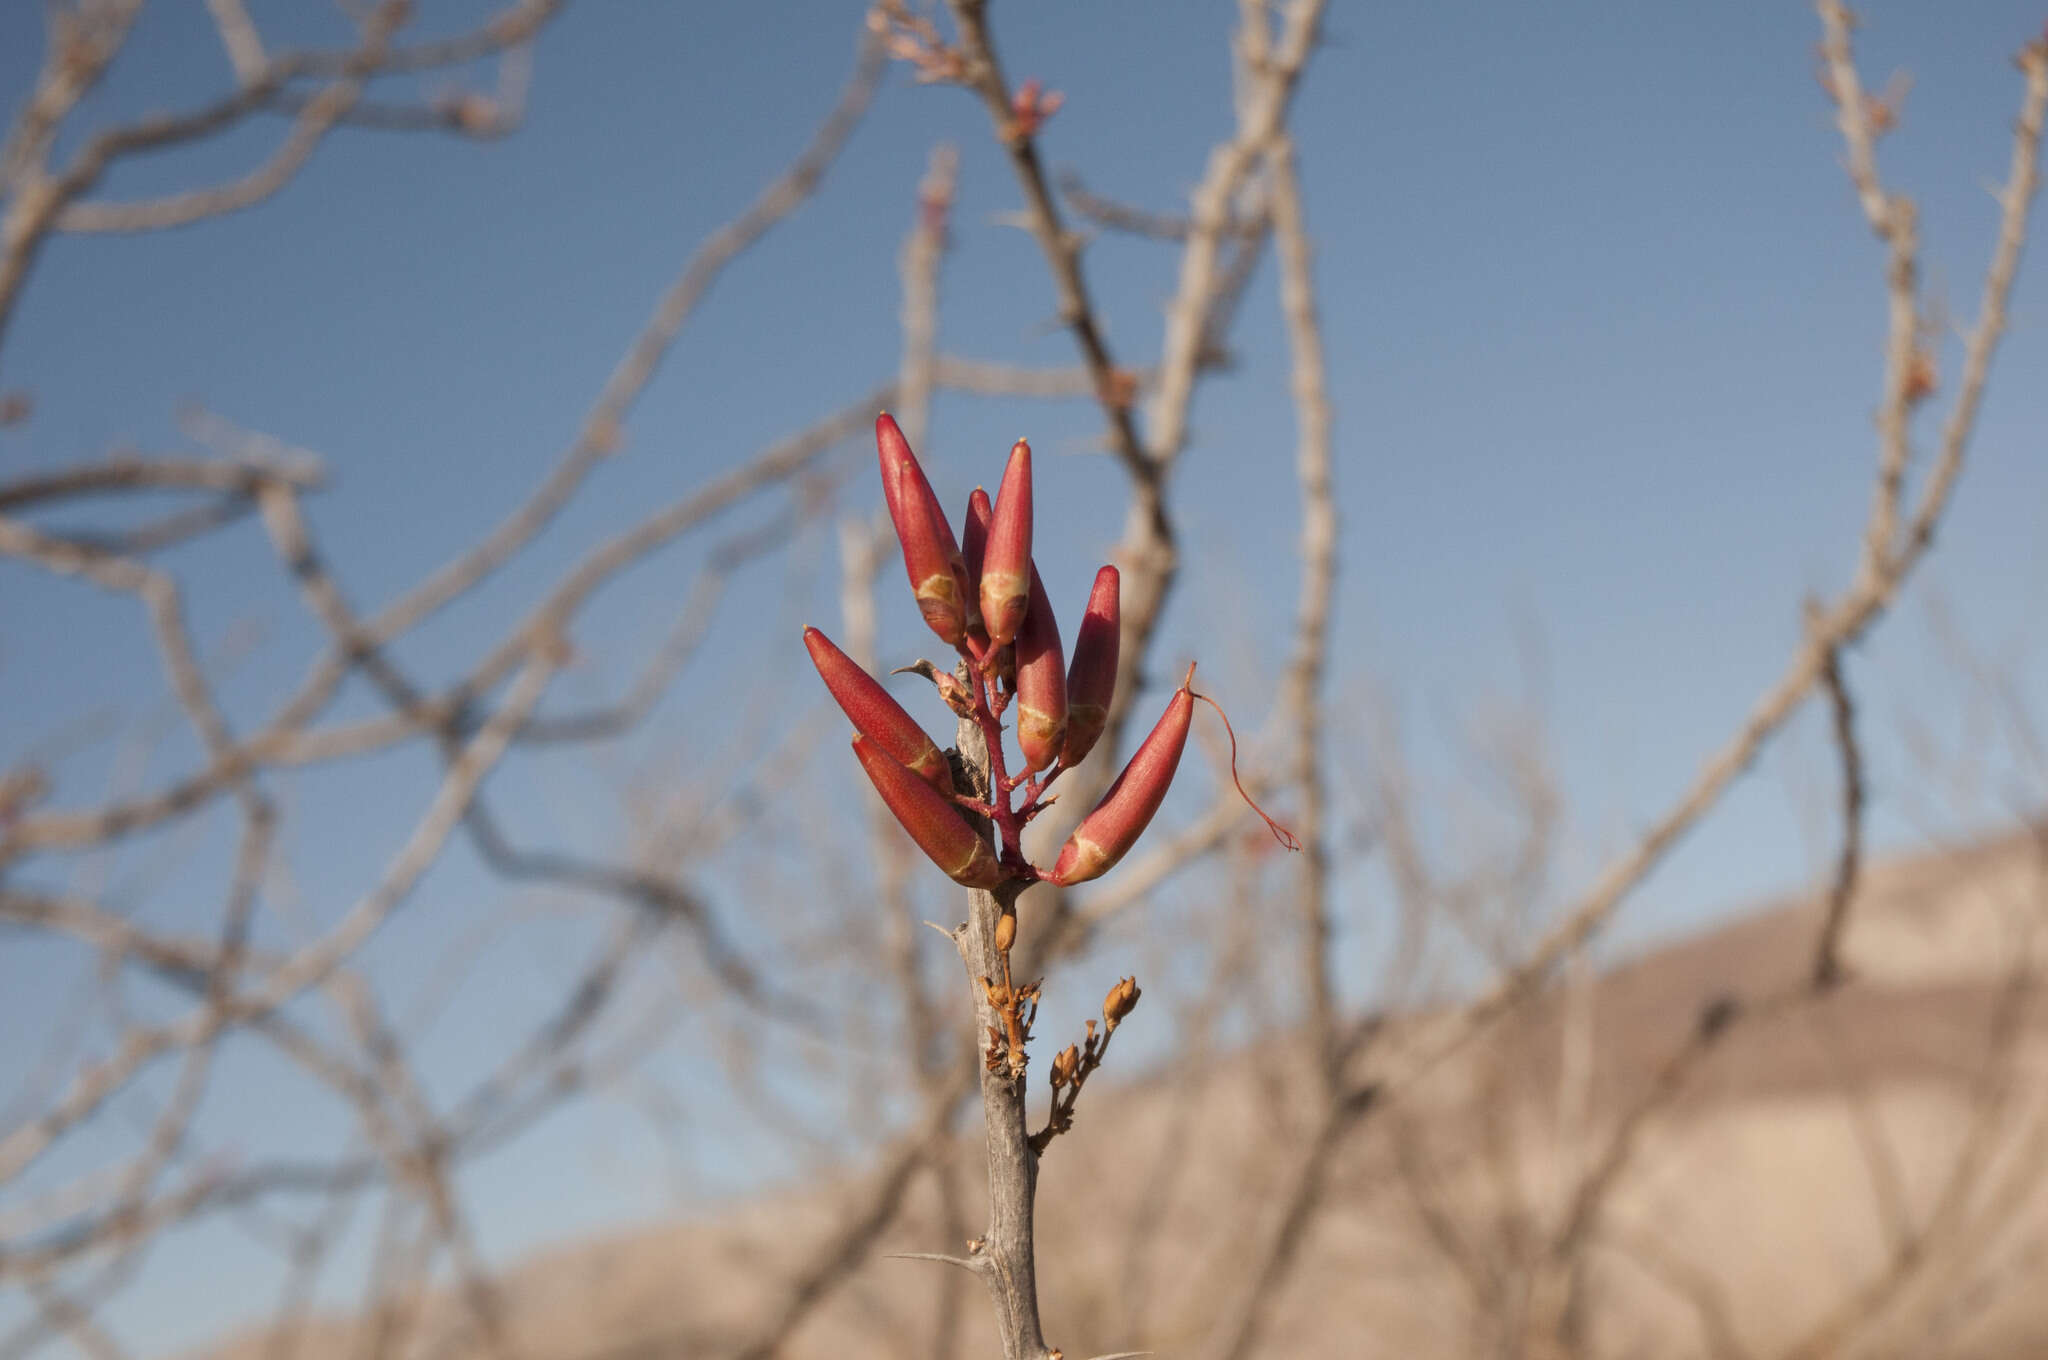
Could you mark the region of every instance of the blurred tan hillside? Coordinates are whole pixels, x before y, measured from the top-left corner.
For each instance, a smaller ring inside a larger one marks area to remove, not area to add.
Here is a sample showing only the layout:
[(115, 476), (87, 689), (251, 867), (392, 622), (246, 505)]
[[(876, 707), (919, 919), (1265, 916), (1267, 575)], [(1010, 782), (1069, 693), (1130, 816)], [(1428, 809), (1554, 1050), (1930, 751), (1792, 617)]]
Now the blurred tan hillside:
[[(2042, 850), (2029, 838), (1876, 866), (1865, 879), (1846, 944), (1852, 980), (1829, 998), (1739, 1017), (1660, 1110), (1643, 1122), (1596, 1227), (1572, 1307), (1582, 1354), (1601, 1357), (1779, 1357), (1838, 1340), (1852, 1356), (2048, 1356), (2048, 1081), (2048, 1031), (2022, 964), (2044, 904)], [(1508, 1337), (1558, 1286), (1542, 1260), (1568, 1210), (1561, 1203), (1701, 1022), (1798, 984), (1810, 962), (1819, 908), (1803, 900), (1772, 907), (1557, 992), (1535, 1021), (1443, 1066), (1411, 1098), (1370, 1114), (1341, 1152), (1331, 1206), (1315, 1224), (1260, 1354), (1277, 1357), (1532, 1355)], [(1284, 1065), (1243, 1053), (1198, 1078), (1088, 1091), (1074, 1133), (1051, 1148), (1039, 1203), (1040, 1285), (1069, 1357), (1133, 1348), (1197, 1356), (1236, 1267), (1229, 1246), (1267, 1213), (1310, 1104)], [(512, 1337), (531, 1359), (719, 1355), (731, 1328), (774, 1307), (805, 1246), (826, 1232), (851, 1185), (778, 1195), (723, 1218), (562, 1248), (505, 1274)], [(863, 1262), (781, 1353), (794, 1357), (926, 1356), (941, 1264), (876, 1257)], [(444, 1297), (424, 1306), (413, 1354), (470, 1350), (464, 1310)], [(919, 1186), (911, 1212), (883, 1237), (881, 1251), (960, 1250), (940, 1236), (928, 1187)], [(296, 1354), (311, 1360), (356, 1354), (355, 1325), (332, 1318), (308, 1329)], [(970, 1280), (962, 1356), (996, 1353), (978, 1284)], [(1424, 1030), (1427, 1020), (1391, 1024), (1373, 1053), (1384, 1056)], [(269, 1354), (259, 1337), (214, 1352), (240, 1360)]]

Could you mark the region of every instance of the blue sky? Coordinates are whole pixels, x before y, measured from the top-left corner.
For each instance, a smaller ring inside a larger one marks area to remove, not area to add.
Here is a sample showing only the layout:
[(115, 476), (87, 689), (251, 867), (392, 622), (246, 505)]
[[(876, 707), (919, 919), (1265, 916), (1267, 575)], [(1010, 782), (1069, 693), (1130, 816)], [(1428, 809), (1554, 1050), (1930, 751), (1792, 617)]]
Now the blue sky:
[[(1880, 251), (1855, 208), (1811, 58), (1818, 26), (1802, 5), (1336, 7), (1296, 111), (1326, 329), (1344, 538), (1332, 695), (1334, 759), (1362, 770), (1365, 695), (1391, 696), (1425, 782), (1466, 780), (1460, 744), (1474, 717), (1527, 694), (1528, 638), (1543, 658), (1535, 696), (1571, 815), (1567, 889), (1662, 810), (1785, 662), (1805, 595), (1845, 584), (1868, 501), (1884, 307)], [(47, 249), (0, 350), (0, 386), (34, 393), (35, 419), (0, 434), (0, 478), (130, 446), (176, 450), (178, 406), (191, 400), (326, 457), (333, 483), (309, 505), (326, 550), (359, 606), (381, 604), (496, 521), (541, 476), (687, 250), (741, 207), (803, 143), (848, 71), (857, 7), (611, 3), (573, 7), (539, 42), (527, 127), (500, 144), (352, 131), (329, 141), (297, 183), (253, 212), (157, 237), (61, 239)], [(631, 419), (627, 443), (528, 558), (398, 651), (423, 676), (447, 678), (596, 539), (892, 375), (898, 350), (896, 256), (930, 147), (952, 140), (964, 155), (939, 331), (947, 352), (1052, 366), (1073, 360), (1034, 243), (1001, 220), (1018, 196), (975, 100), (894, 73), (821, 195), (724, 276)], [(1915, 763), (1908, 734), (1984, 759), (1994, 794), (2021, 787), (1934, 620), (1952, 626), (2038, 707), (2048, 493), (2048, 274), (2038, 251), (2023, 273), (1972, 459), (1929, 567), (1851, 666), (1873, 764), (1873, 830), (1881, 847), (1923, 844), (1930, 810), (1953, 830), (1986, 817)], [(1176, 494), (1189, 559), (1158, 655), (1204, 657), (1218, 695), (1256, 727), (1284, 647), (1295, 587), (1294, 426), (1269, 261), (1243, 309), (1236, 367), (1203, 389)], [(1008, 70), (1065, 92), (1043, 143), (1048, 159), (1139, 205), (1178, 207), (1228, 123), (1227, 5), (1098, 0), (993, 7)], [(616, 851), (619, 780), (746, 763), (744, 736), (804, 705), (796, 627), (833, 617), (838, 558), (830, 531), (805, 531), (782, 558), (743, 573), (721, 614), (716, 651), (632, 744), (595, 758), (515, 760), (496, 789), (507, 821), (534, 842)], [(1861, 64), (1870, 83), (1911, 71), (1904, 126), (1882, 145), (1887, 179), (1920, 202), (1925, 277), (1958, 326), (1972, 320), (2019, 88), (2007, 58), (2043, 21), (2038, 4), (1864, 5)], [(789, 1167), (714, 1111), (667, 1148), (617, 1099), (550, 1123), (468, 1182), (493, 1257), (754, 1186)], [(95, 713), (148, 722), (164, 692), (131, 603), (0, 564), (0, 764)], [(595, 944), (602, 918), (496, 886), (458, 848), (372, 954), (401, 1000), (462, 929), (523, 905), (538, 910), (420, 1050), (430, 1081), (450, 1092)], [(1833, 842), (1830, 753), (1812, 712), (1630, 906), (1617, 935), (1625, 945), (1811, 880)], [(1041, 560), (1054, 598), (1078, 600), (1121, 523), (1121, 488), (1089, 406), (941, 398), (925, 453), (943, 499), (959, 505), (1021, 432), (1040, 450)], [(418, 813), (432, 762), (413, 752), (290, 783), (292, 866), (309, 914), (328, 918), (351, 902)], [(208, 647), (261, 633), (220, 682), (237, 712), (264, 712), (297, 678), (318, 640), (253, 525), (172, 557)], [(158, 1), (90, 105), (89, 124), (202, 99), (229, 75), (200, 5)], [(225, 1228), (159, 1257), (109, 1316), (168, 1351), (245, 1314), (220, 1279), (261, 1257)], [(665, 630), (702, 544), (685, 544), (602, 595), (577, 634), (594, 663), (563, 680), (558, 702), (612, 692)], [(1157, 244), (1103, 237), (1086, 259), (1113, 345), (1133, 364), (1153, 357), (1176, 261)], [(101, 867), (163, 925), (218, 866), (231, 825), (216, 819), (186, 841), (152, 837)], [(89, 973), (91, 961), (9, 940), (0, 952), (0, 1024), (36, 1028)], [(240, 171), (280, 132), (260, 122), (206, 148), (126, 166), (106, 189), (135, 195)], [(211, 1118), (316, 1130), (325, 1111), (270, 1109), (262, 1056), (230, 1053)], [(0, 98), (19, 104), (41, 45), (39, 6), (0, 6)], [(84, 742), (58, 768), (58, 802), (92, 801), (116, 770), (118, 743)], [(341, 40), (322, 11), (252, 4), (280, 38)], [(884, 592), (885, 651), (906, 658), (923, 644), (914, 614)], [(682, 1090), (724, 1100), (717, 1075), (685, 1051), (663, 1059)], [(174, 730), (144, 772), (154, 785), (194, 757)], [(1369, 951), (1372, 883), (1357, 876), (1347, 906)], [(423, 25), (453, 30), (482, 7), (423, 4)], [(720, 899), (744, 937), (750, 889), (735, 878)], [(0, 1057), (9, 1092), (29, 1059)]]

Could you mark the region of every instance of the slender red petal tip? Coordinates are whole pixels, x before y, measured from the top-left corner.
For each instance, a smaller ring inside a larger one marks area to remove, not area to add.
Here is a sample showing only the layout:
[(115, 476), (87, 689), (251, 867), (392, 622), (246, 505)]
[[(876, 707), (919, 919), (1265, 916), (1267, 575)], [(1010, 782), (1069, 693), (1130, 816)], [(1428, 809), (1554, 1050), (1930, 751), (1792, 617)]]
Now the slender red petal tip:
[(989, 844), (966, 822), (956, 807), (865, 735), (853, 738), (853, 751), (885, 804), (915, 842), (940, 870), (964, 886), (991, 889), (1007, 877)]
[(979, 604), (979, 594), (986, 543), (992, 516), (992, 503), (985, 489), (977, 487), (971, 495), (963, 524), (962, 547), (967, 583), (968, 625), (970, 633), (978, 634), (978, 641), (986, 644), (986, 631)]
[(1077, 635), (1067, 683), (1068, 717), (1061, 761), (1064, 768), (1073, 768), (1091, 752), (1103, 732), (1114, 691), (1120, 644), (1120, 576), (1117, 567), (1107, 564), (1098, 570)]
[(1193, 713), (1193, 697), (1186, 681), (1170, 698), (1167, 709), (1094, 810), (1082, 820), (1062, 850), (1048, 879), (1056, 884), (1072, 884), (1097, 878), (1116, 864), (1134, 845), (1158, 809), (1173, 778), (1186, 743)]
[(1056, 619), (1034, 564), (1030, 571), (1031, 599), (1015, 643), (1018, 744), (1028, 770), (1035, 773), (1051, 765), (1063, 749), (1069, 718), (1066, 665)]
[(995, 501), (983, 560), (978, 592), (983, 621), (992, 642), (999, 646), (1014, 641), (1029, 605), (1033, 511), (1031, 449), (1021, 438), (1012, 448)]
[(967, 573), (955, 536), (911, 448), (894, 419), (885, 412), (876, 417), (876, 439), (885, 500), (903, 553), (906, 572), (925, 621), (944, 642), (957, 645), (965, 635), (967, 616)]
[(880, 745), (888, 755), (917, 774), (942, 795), (953, 792), (952, 775), (942, 751), (918, 723), (871, 676), (814, 626), (804, 629), (804, 643), (825, 684), (857, 730)]

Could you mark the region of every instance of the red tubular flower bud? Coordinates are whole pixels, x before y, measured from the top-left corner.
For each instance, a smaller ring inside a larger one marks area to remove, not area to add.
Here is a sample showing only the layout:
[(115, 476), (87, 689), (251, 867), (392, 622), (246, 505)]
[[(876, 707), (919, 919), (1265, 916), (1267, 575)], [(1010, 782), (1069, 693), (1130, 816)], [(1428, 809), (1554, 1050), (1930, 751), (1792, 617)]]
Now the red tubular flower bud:
[(817, 628), (805, 628), (804, 643), (829, 691), (859, 732), (876, 742), (885, 753), (926, 781), (943, 796), (953, 792), (952, 776), (944, 755), (920, 725), (876, 681)]
[(1062, 850), (1047, 880), (1064, 885), (1087, 881), (1102, 875), (1129, 851), (1157, 811), (1177, 769), (1191, 725), (1193, 706), (1191, 666), (1186, 680), (1170, 701), (1167, 709), (1095, 809), (1082, 820)]
[(1061, 758), (1063, 766), (1070, 769), (1082, 761), (1100, 739), (1114, 691), (1120, 644), (1119, 573), (1114, 565), (1106, 565), (1098, 570), (1079, 630), (1067, 681), (1067, 726)]
[(979, 594), (985, 548), (992, 515), (992, 504), (985, 490), (978, 486), (970, 497), (963, 526), (962, 545), (967, 584), (968, 624), (971, 633), (978, 633), (980, 640), (986, 641), (985, 624), (980, 613)]
[(1033, 522), (1031, 452), (1028, 443), (1020, 439), (1012, 448), (996, 499), (983, 558), (978, 592), (982, 618), (992, 642), (999, 646), (1014, 641), (1029, 604)]
[(1068, 700), (1066, 666), (1056, 619), (1034, 564), (1030, 572), (1030, 602), (1015, 642), (1017, 715), (1016, 726), (1017, 740), (1028, 770), (1034, 773), (1049, 766), (1062, 751), (1068, 724)]
[(906, 571), (926, 622), (945, 643), (958, 644), (965, 635), (967, 612), (967, 576), (962, 556), (951, 528), (915, 456), (893, 418), (884, 412), (876, 420), (876, 436), (885, 500), (903, 552)]
[(970, 887), (991, 889), (1003, 881), (1005, 874), (990, 846), (949, 802), (865, 735), (853, 738), (853, 750), (886, 806), (933, 863), (957, 882)]

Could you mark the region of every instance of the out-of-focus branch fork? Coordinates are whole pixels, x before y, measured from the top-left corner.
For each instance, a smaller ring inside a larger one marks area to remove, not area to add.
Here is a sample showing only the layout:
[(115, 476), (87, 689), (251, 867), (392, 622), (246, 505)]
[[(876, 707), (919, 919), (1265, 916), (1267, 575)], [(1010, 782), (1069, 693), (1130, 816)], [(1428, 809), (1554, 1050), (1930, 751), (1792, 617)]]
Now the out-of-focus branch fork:
[[(1714, 998), (1703, 1008), (1687, 1038), (1662, 1061), (1645, 1094), (1626, 1111), (1577, 1185), (1551, 1241), (1541, 1270), (1553, 1313), (1534, 1322), (1546, 1339), (1569, 1348), (1581, 1343), (1587, 1253), (1597, 1242), (1607, 1201), (1633, 1161), (1650, 1121), (1672, 1107), (1710, 1056), (1739, 1026), (1820, 1003), (1846, 979), (1839, 953), (1861, 876), (1863, 824), (1866, 795), (1861, 749), (1855, 735), (1854, 708), (1837, 652), (1830, 652), (1821, 680), (1830, 702), (1832, 732), (1842, 768), (1842, 841), (1823, 906), (1812, 959), (1802, 983), (1768, 996), (1742, 999), (1727, 994)], [(1879, 1141), (1869, 1149), (1882, 1162), (1888, 1151)]]
[[(696, 249), (608, 379), (573, 442), (544, 481), (491, 532), (344, 636), (316, 661), (297, 691), (262, 730), (227, 750), (211, 767), (150, 798), (85, 814), (56, 814), (0, 832), (0, 862), (35, 848), (59, 848), (132, 832), (205, 802), (231, 784), (235, 771), (276, 759), (302, 737), (301, 729), (325, 708), (347, 675), (369, 656), (484, 581), (534, 539), (621, 439), (623, 421), (699, 300), (730, 262), (808, 199), (864, 112), (882, 68), (878, 45), (864, 40), (841, 96), (800, 156), (741, 213)], [(521, 659), (530, 626), (558, 626), (607, 578), (762, 484), (789, 476), (828, 447), (839, 426), (829, 422), (788, 442), (616, 539), (572, 571), (528, 625), (486, 657), (435, 714), (433, 726), (511, 673)], [(487, 28), (488, 42), (524, 40), (558, 0), (525, 0)], [(412, 737), (422, 729), (414, 714), (335, 743), (343, 754)], [(474, 44), (451, 40), (410, 50), (455, 61), (478, 54)], [(4, 324), (5, 292), (0, 288), (0, 324)], [(307, 69), (327, 69), (310, 55)], [(871, 411), (872, 399), (856, 405)]]
[[(1838, 0), (1817, 0), (1824, 33), (1822, 84), (1837, 106), (1849, 175), (1867, 219), (1886, 248), (1890, 330), (1878, 419), (1880, 451), (1876, 486), (1854, 581), (1833, 605), (1809, 604), (1806, 640), (1793, 668), (1765, 700), (1732, 745), (1703, 771), (1692, 792), (1535, 953), (1538, 960), (1565, 939), (1585, 939), (1675, 837), (1710, 808), (1718, 794), (1815, 686), (1826, 693), (1842, 772), (1842, 844), (1823, 905), (1811, 963), (1800, 983), (1765, 997), (1716, 999), (1706, 1007), (1688, 1038), (1663, 1061), (1648, 1091), (1625, 1112), (1578, 1185), (1548, 1249), (1548, 1292), (1554, 1312), (1533, 1322), (1549, 1343), (1579, 1345), (1586, 1251), (1596, 1242), (1604, 1205), (1639, 1147), (1645, 1126), (1675, 1101), (1707, 1058), (1737, 1026), (1820, 1002), (1844, 980), (1840, 952), (1862, 867), (1865, 774), (1843, 662), (1846, 649), (1878, 618), (1929, 543), (1961, 466), (1990, 360), (1999, 336), (2038, 177), (2044, 109), (2048, 109), (2048, 37), (2029, 44), (2017, 58), (2026, 83), (2007, 182), (1999, 198), (2002, 214), (1976, 325), (1967, 338), (1964, 377), (1942, 434), (1938, 458), (1905, 529), (1898, 524), (1910, 451), (1908, 424), (1914, 408), (1932, 393), (1932, 359), (1922, 350), (1915, 216), (1911, 201), (1885, 191), (1878, 175), (1874, 142), (1898, 111), (1864, 92), (1850, 49), (1851, 15)], [(1900, 1240), (1889, 1269), (1791, 1352), (1804, 1358), (1832, 1352), (1897, 1284), (1916, 1270), (1940, 1231), (1949, 1230), (1976, 1181), (1994, 1101), (1982, 1101), (1971, 1140), (1951, 1171), (1932, 1223)], [(1506, 987), (1491, 992), (1471, 1014), (1507, 1001)], [(2009, 1047), (2010, 1022), (1996, 1026), (1994, 1053)], [(1509, 988), (1535, 980), (1527, 964), (1508, 978)], [(1889, 1151), (1881, 1142), (1866, 1149), (1882, 1170)]]
[[(187, 432), (225, 455), (217, 460), (124, 457), (0, 484), (0, 555), (136, 597), (144, 604), (175, 697), (199, 735), (205, 766), (156, 794), (41, 817), (13, 770), (0, 830), (0, 863), (51, 850), (94, 849), (146, 827), (192, 816), (225, 792), (239, 801), (245, 829), (217, 943), (157, 934), (89, 901), (0, 893), (0, 919), (100, 949), (110, 974), (132, 965), (191, 995), (198, 1004), (166, 1023), (122, 1023), (112, 1057), (88, 1061), (0, 1139), (0, 1183), (32, 1167), (57, 1142), (100, 1116), (160, 1058), (178, 1059), (170, 1091), (120, 1174), (62, 1183), (44, 1195), (55, 1231), (0, 1240), (0, 1277), (29, 1282), (41, 1299), (39, 1320), (3, 1341), (7, 1353), (48, 1333), (94, 1338), (91, 1311), (131, 1271), (136, 1252), (160, 1233), (211, 1212), (243, 1213), (275, 1192), (316, 1191), (339, 1203), (366, 1189), (385, 1191), (387, 1243), (406, 1264), (371, 1279), (371, 1345), (397, 1344), (425, 1295), (434, 1259), (445, 1249), (477, 1333), (502, 1355), (512, 1343), (459, 1199), (461, 1159), (496, 1145), (605, 1073), (615, 1057), (571, 1052), (618, 988), (624, 946), (678, 919), (697, 929), (707, 962), (744, 997), (760, 988), (682, 879), (512, 846), (482, 803), (482, 783), (515, 742), (589, 740), (632, 727), (695, 647), (689, 616), (621, 705), (571, 716), (536, 716), (580, 608), (613, 577), (750, 496), (805, 474), (851, 429), (842, 411), (770, 447), (592, 549), (455, 685), (436, 691), (402, 672), (388, 644), (488, 577), (535, 538), (622, 435), (623, 422), (673, 340), (725, 267), (810, 197), (864, 111), (882, 67), (874, 45), (863, 43), (846, 89), (803, 153), (738, 217), (697, 248), (623, 358), (555, 471), (497, 529), (375, 616), (359, 616), (316, 546), (299, 497), (319, 484), (318, 462), (209, 419)], [(149, 228), (246, 205), (289, 178), (327, 129), (370, 111), (356, 99), (374, 78), (500, 53), (500, 103), (523, 92), (523, 49), (560, 0), (523, 0), (465, 36), (405, 48), (394, 41), (404, 5), (361, 6), (363, 41), (350, 51), (270, 54), (241, 0), (212, 0), (210, 8), (239, 85), (213, 104), (90, 136), (65, 170), (44, 167), (60, 125), (117, 52), (139, 3), (57, 9), (51, 62), (8, 142), (0, 234), (0, 321), (4, 321), (41, 243), (56, 231)], [(432, 1111), (374, 994), (347, 970), (358, 950), (400, 906), (461, 825), (496, 873), (612, 895), (638, 910), (552, 1014), (445, 1117)], [(336, 760), (425, 738), (442, 748), (442, 783), (376, 884), (330, 926), (286, 953), (245, 948), (259, 885), (270, 872), (275, 811), (260, 782), (273, 766)], [(177, 580), (141, 554), (225, 523), (259, 507), (278, 559), (326, 633), (328, 649), (284, 708), (254, 734), (233, 731), (186, 627)], [(192, 1152), (187, 1134), (219, 1040), (240, 1029), (270, 1042), (354, 1109), (362, 1137), (334, 1163), (284, 1163), (231, 1173), (201, 1158), (179, 1185), (162, 1183)], [(268, 167), (222, 188), (126, 206), (79, 201), (120, 156), (204, 139), (259, 111), (291, 111), (296, 126)], [(158, 492), (200, 493), (206, 504), (118, 534), (44, 528), (34, 517), (72, 499)], [(887, 1212), (945, 1134), (963, 1090), (947, 1088), (881, 1179)], [(931, 355), (926, 383), (1019, 384), (1043, 396), (1073, 390), (1072, 374), (950, 367)], [(389, 713), (309, 731), (347, 676), (362, 674)], [(310, 993), (335, 1001), (360, 1057), (300, 1026), (289, 1005)], [(713, 546), (705, 578), (714, 581), (776, 539), (758, 532)], [(864, 1249), (865, 1236), (800, 1284), (812, 1299)], [(895, 389), (892, 383), (854, 403), (859, 424)], [(314, 1232), (302, 1264), (316, 1261), (338, 1227)], [(81, 1263), (89, 1272), (58, 1287), (56, 1272)]]
[[(1898, 447), (1881, 440), (1879, 483), (1854, 579), (1841, 595), (1811, 613), (1805, 636), (1781, 677), (1759, 698), (1735, 734), (1703, 764), (1690, 785), (1630, 850), (1613, 862), (1528, 954), (1464, 1011), (1462, 1023), (1443, 1032), (1420, 1056), (1414, 1071), (1426, 1068), (1530, 994), (1566, 956), (1585, 945), (1678, 841), (1700, 821), (1821, 682), (1830, 656), (1859, 640), (1888, 609), (1902, 584), (1925, 553), (1947, 506), (1967, 451), (1992, 356), (2005, 324), (2006, 309), (2038, 184), (2044, 110), (2048, 108), (2048, 42), (2037, 40), (2022, 49), (2018, 63), (2026, 81), (2007, 180), (1997, 197), (2002, 214), (1976, 322), (1968, 334), (1962, 378), (1940, 437), (1938, 453), (1909, 519), (1893, 540), (1884, 540), (1882, 527), (1898, 503), (1887, 487)], [(1831, 44), (1847, 31), (1847, 12), (1833, 0), (1821, 0), (1818, 7)], [(1902, 382), (1910, 395), (1913, 374), (1888, 363), (1882, 410), (1897, 403)], [(1903, 277), (1894, 256), (1886, 274), (1895, 299)]]
[(1073, 331), (1109, 421), (1113, 451), (1140, 484), (1150, 481), (1148, 462), (1128, 400), (1121, 399), (1121, 370), (1113, 358), (1082, 269), (1082, 242), (1066, 227), (1040, 157), (1035, 136), (1013, 127), (1014, 92), (1006, 79), (988, 27), (987, 0), (949, 0), (959, 26), (969, 85), (980, 95), (1011, 158), (1026, 201), (1030, 223), (1056, 287), (1060, 321)]
[[(269, 197), (298, 174), (330, 131), (356, 111), (367, 84), (382, 75), (448, 65), (524, 45), (555, 13), (563, 0), (520, 0), (465, 36), (404, 48), (392, 41), (411, 13), (407, 0), (382, 0), (365, 11), (358, 44), (346, 53), (305, 50), (266, 56), (261, 36), (240, 0), (209, 0), (209, 10), (238, 79), (233, 92), (186, 112), (154, 115), (93, 134), (61, 169), (48, 164), (62, 126), (123, 46), (144, 0), (115, 1), (53, 10), (45, 63), (0, 153), (0, 339), (37, 254), (52, 235), (67, 232), (144, 232), (182, 225), (246, 208)], [(233, 181), (134, 202), (81, 202), (119, 160), (130, 155), (188, 143), (218, 133), (267, 108), (291, 113), (289, 133), (265, 161)], [(485, 136), (501, 130), (507, 111), (493, 101), (491, 118), (478, 117), (475, 100), (445, 112), (436, 123)], [(294, 81), (325, 81), (312, 94), (293, 89)]]
[[(2029, 44), (2019, 59), (2027, 83), (1978, 323), (1969, 336), (1961, 388), (1943, 431), (1939, 456), (1903, 531), (1897, 526), (1909, 453), (1907, 423), (1915, 406), (1932, 392), (1931, 358), (1922, 351), (1916, 239), (1911, 202), (1885, 194), (1877, 178), (1873, 146), (1877, 119), (1848, 59), (1848, 14), (1836, 0), (1821, 0), (1829, 89), (1839, 105), (1851, 176), (1867, 217), (1887, 247), (1891, 326), (1879, 419), (1880, 453), (1877, 487), (1855, 578), (1843, 597), (1811, 613), (1806, 640), (1787, 674), (1762, 700), (1736, 737), (1704, 767), (1691, 789), (1529, 954), (1428, 1042), (1393, 1064), (1386, 1087), (1397, 1092), (1533, 992), (1562, 958), (1583, 945), (1682, 834), (1700, 819), (1816, 685), (1830, 690), (1844, 769), (1844, 846), (1808, 985), (1765, 1005), (1712, 1007), (1659, 1073), (1648, 1095), (1628, 1114), (1583, 1182), (1551, 1249), (1574, 1281), (1595, 1217), (1650, 1116), (1674, 1099), (1690, 1074), (1738, 1019), (1799, 1003), (1833, 985), (1836, 953), (1859, 866), (1862, 775), (1840, 655), (1880, 616), (1932, 537), (1961, 466), (2017, 264), (2037, 177), (2044, 102), (2048, 102), (2048, 40)], [(1291, 1212), (1265, 1253), (1263, 1272), (1277, 1282), (1311, 1208), (1321, 1174), (1317, 1143), (1289, 1181)], [(1532, 1339), (1572, 1344), (1574, 1288), (1549, 1291), (1555, 1311), (1533, 1319)], [(1215, 1350), (1219, 1356), (1242, 1356), (1256, 1330), (1256, 1306), (1242, 1306)], [(1276, 173), (1274, 208), (1285, 274), (1289, 253), (1286, 185)]]

